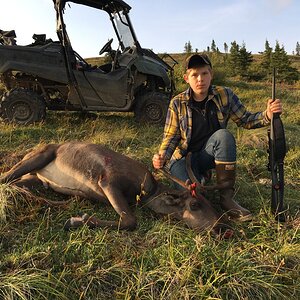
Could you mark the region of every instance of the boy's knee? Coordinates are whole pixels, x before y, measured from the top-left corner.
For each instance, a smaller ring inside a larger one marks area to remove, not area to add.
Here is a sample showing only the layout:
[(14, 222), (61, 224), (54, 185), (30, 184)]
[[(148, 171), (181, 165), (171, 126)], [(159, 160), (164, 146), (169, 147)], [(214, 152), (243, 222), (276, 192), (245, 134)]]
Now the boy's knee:
[(218, 139), (221, 143), (225, 143), (230, 145), (234, 145), (235, 147), (235, 139), (233, 135), (229, 130), (225, 129), (220, 129), (216, 131), (215, 134), (216, 139)]

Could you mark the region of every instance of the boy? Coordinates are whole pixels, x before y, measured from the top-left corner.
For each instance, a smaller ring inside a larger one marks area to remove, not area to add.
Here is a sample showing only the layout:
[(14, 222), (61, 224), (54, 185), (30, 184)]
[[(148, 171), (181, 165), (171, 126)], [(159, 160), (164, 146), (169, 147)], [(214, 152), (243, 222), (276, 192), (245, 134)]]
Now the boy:
[(220, 191), (220, 205), (228, 214), (230, 218), (242, 221), (248, 220), (252, 217), (250, 211), (233, 200), (236, 171), (236, 147), (235, 138), (226, 128), (229, 119), (233, 120), (237, 125), (249, 129), (257, 128), (269, 125), (272, 114), (282, 112), (281, 100), (268, 99), (266, 110), (262, 112), (252, 113), (247, 110), (230, 88), (211, 85), (213, 77), (212, 65), (207, 55), (203, 54), (195, 54), (188, 57), (186, 61), (186, 71), (183, 79), (189, 84), (189, 88), (172, 99), (170, 103), (165, 124), (163, 140), (158, 153), (153, 156), (153, 167), (158, 169), (166, 165), (171, 174), (185, 181), (189, 179), (186, 168), (186, 156), (188, 152), (192, 153), (191, 160), (193, 172), (200, 182), (207, 170), (215, 168), (217, 184), (223, 187)]

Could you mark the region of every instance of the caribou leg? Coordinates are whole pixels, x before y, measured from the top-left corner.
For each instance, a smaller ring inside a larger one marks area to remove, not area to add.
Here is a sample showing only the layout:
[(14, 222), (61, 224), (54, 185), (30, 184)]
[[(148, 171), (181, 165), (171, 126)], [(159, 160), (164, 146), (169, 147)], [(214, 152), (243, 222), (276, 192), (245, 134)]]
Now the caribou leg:
[(19, 178), (24, 175), (38, 170), (43, 168), (55, 158), (58, 145), (56, 144), (50, 144), (28, 154), (17, 164), (10, 170), (1, 176), (0, 177), (0, 183), (6, 183), (11, 182)]
[(112, 184), (102, 183), (100, 185), (102, 190), (110, 203), (114, 209), (120, 217), (119, 221), (112, 221), (102, 220), (94, 216), (90, 216), (86, 214), (82, 216), (78, 217), (73, 217), (68, 220), (67, 221), (64, 226), (64, 229), (68, 230), (72, 228), (76, 228), (80, 227), (85, 224), (90, 228), (103, 227), (108, 227), (116, 229), (134, 230), (136, 228), (137, 224), (136, 218), (132, 212), (126, 199), (121, 191), (115, 185), (115, 188)]

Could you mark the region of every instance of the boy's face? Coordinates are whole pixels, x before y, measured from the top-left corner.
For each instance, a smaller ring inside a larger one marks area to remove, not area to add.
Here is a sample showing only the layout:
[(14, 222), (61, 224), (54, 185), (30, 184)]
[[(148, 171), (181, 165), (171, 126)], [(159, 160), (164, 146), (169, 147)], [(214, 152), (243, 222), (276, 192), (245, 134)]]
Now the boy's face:
[(208, 91), (211, 84), (212, 76), (212, 71), (210, 67), (211, 66), (205, 65), (203, 66), (196, 67), (194, 68), (188, 69), (185, 75), (184, 74), (184, 79), (190, 86), (193, 91), (194, 94), (195, 100), (201, 100), (208, 95)]

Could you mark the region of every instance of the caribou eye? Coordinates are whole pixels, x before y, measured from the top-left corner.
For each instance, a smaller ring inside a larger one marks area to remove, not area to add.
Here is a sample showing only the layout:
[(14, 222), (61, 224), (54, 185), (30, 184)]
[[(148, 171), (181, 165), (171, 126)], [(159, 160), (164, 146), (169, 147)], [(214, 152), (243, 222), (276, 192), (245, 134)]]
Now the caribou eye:
[(190, 209), (193, 211), (198, 210), (202, 208), (202, 205), (200, 201), (191, 201), (190, 204)]

